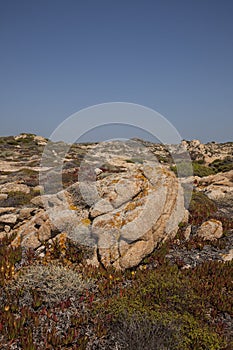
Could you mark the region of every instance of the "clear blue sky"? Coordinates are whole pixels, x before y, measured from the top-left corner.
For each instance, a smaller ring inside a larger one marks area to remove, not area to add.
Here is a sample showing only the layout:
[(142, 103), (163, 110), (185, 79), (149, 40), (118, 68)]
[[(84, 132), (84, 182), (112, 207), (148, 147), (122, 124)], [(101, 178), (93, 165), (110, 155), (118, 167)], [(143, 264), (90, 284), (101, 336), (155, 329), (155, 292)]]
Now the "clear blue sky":
[(142, 1), (80, 0), (0, 0), (0, 101), (1, 135), (15, 135), (21, 132), (31, 132), (48, 137), (63, 120), (80, 109), (103, 102), (119, 101), (138, 103), (154, 109), (166, 117), (177, 129), (184, 139), (198, 138), (204, 142), (215, 140), (220, 142), (233, 141), (233, 0), (148, 0)]

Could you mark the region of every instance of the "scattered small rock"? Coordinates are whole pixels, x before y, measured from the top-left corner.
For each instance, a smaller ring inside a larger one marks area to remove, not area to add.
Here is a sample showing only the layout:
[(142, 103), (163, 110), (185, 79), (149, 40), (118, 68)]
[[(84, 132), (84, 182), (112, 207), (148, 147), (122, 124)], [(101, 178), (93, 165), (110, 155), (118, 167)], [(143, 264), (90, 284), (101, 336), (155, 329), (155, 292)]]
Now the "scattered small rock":
[(204, 240), (214, 240), (220, 238), (223, 234), (223, 229), (221, 221), (215, 220), (214, 218), (203, 223), (199, 229), (197, 231), (197, 236), (203, 239)]

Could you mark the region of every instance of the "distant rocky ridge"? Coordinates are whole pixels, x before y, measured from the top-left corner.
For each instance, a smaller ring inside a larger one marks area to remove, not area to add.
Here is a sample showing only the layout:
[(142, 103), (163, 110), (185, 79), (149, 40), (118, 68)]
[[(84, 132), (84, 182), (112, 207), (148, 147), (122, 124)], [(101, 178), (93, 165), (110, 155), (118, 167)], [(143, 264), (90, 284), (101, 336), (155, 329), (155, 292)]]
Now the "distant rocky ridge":
[[(105, 267), (110, 265), (124, 269), (137, 265), (162, 242), (175, 237), (178, 230), (183, 232), (184, 240), (198, 238), (209, 241), (222, 239), (227, 241), (223, 249), (219, 249), (214, 255), (210, 252), (205, 256), (225, 260), (232, 259), (233, 169), (233, 143), (218, 144), (213, 142), (202, 145), (198, 140), (182, 141), (181, 145), (161, 145), (135, 139), (127, 144), (112, 142), (103, 148), (97, 144), (74, 144), (69, 147), (62, 142), (54, 143), (54, 149), (48, 148), (46, 161), (41, 163), (41, 158), (48, 142), (45, 138), (30, 134), (22, 134), (15, 137), (0, 137), (0, 237), (14, 233), (16, 237), (13, 243), (33, 248), (43, 255), (44, 244), (54, 238), (62, 235), (92, 247), (93, 253), (86, 263), (101, 264)], [(205, 217), (198, 224), (194, 222), (192, 211), (185, 210), (183, 194), (193, 183), (195, 192), (203, 194), (216, 207), (214, 216)], [(173, 171), (186, 160), (185, 151), (186, 149), (193, 164), (194, 173), (179, 180)], [(171, 260), (178, 255), (183, 256), (188, 265), (192, 266), (186, 252), (177, 246), (170, 256)], [(62, 158), (62, 184), (59, 184), (59, 165)], [(42, 180), (52, 178), (50, 182), (39, 181), (39, 172)], [(91, 175), (85, 171), (91, 165)], [(174, 164), (174, 153), (179, 164)], [(64, 149), (69, 148), (64, 157)]]

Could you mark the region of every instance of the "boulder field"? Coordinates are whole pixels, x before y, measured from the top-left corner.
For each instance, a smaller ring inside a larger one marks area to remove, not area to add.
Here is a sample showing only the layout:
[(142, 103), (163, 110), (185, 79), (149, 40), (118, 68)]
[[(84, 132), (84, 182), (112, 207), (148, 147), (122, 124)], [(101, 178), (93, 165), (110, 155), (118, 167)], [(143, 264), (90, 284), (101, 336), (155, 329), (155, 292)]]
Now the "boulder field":
[[(187, 240), (193, 235), (204, 240), (215, 240), (222, 237), (225, 230), (220, 219), (211, 217), (201, 221), (199, 226), (190, 220), (189, 203), (185, 203), (184, 193), (194, 185), (194, 190), (208, 197), (216, 206), (219, 213), (228, 219), (232, 217), (233, 175), (229, 161), (233, 148), (230, 143), (218, 146), (215, 142), (204, 146), (198, 141), (183, 141), (183, 148), (191, 155), (190, 162), (199, 161), (211, 170), (211, 175), (201, 177), (194, 174), (179, 179), (171, 169), (174, 165), (169, 150), (177, 148), (177, 154), (182, 154), (179, 146), (166, 147), (136, 140), (132, 151), (132, 145), (121, 146), (119, 142), (109, 142), (104, 154), (97, 144), (71, 145), (62, 161), (63, 166), (60, 176), (62, 186), (56, 185), (59, 173), (59, 152), (63, 155), (64, 143), (56, 143), (55, 150), (49, 153), (50, 163), (45, 165), (41, 160), (48, 140), (36, 136), (24, 134), (16, 137), (1, 138), (0, 146), (2, 150), (0, 164), (0, 238), (13, 233), (15, 237), (12, 244), (34, 249), (41, 255), (46, 243), (61, 235), (92, 249), (92, 255), (86, 263), (105, 267), (112, 266), (118, 269), (124, 269), (136, 266), (162, 243), (175, 237), (180, 226), (185, 227), (184, 234)], [(227, 164), (227, 171), (213, 172), (214, 167)], [(43, 179), (51, 179), (48, 187), (48, 182), (44, 184)], [(87, 169), (91, 170), (91, 176), (88, 175)]]

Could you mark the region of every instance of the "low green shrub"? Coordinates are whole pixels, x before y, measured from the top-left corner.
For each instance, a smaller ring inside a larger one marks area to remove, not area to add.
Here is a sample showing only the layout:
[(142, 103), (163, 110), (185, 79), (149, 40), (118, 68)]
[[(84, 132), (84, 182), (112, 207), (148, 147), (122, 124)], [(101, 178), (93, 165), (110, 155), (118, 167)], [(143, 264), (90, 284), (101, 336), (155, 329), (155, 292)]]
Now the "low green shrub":
[(216, 204), (203, 193), (197, 191), (193, 191), (191, 199), (189, 206), (189, 210), (190, 214), (189, 218), (189, 222), (194, 225), (199, 225), (203, 222), (207, 220), (209, 218), (213, 217), (217, 210), (217, 208)]
[(198, 162), (192, 162), (192, 164), (191, 164), (188, 162), (182, 162), (178, 163), (174, 166), (171, 166), (171, 170), (175, 172), (176, 175), (179, 175), (179, 177), (185, 177), (190, 176), (192, 175), (201, 177), (208, 176), (216, 173), (215, 172), (212, 168), (211, 168), (200, 163), (200, 161)]
[(193, 175), (196, 176), (202, 177), (211, 175), (215, 173), (214, 170), (207, 166), (200, 164), (196, 162), (193, 162)]
[(164, 350), (168, 349), (171, 350), (175, 349), (179, 346), (180, 332), (180, 328), (178, 323), (172, 322), (166, 324), (161, 321), (153, 321), (146, 315), (138, 314), (134, 314), (130, 316), (126, 313), (121, 314), (116, 321), (114, 321), (111, 327), (111, 334), (120, 349), (130, 349), (138, 350), (142, 349), (147, 350)]
[(223, 159), (217, 159), (213, 161), (210, 165), (210, 167), (215, 173), (222, 172), (226, 172), (232, 170), (233, 170), (233, 157), (229, 156), (228, 156)]
[[(129, 336), (128, 341), (133, 343), (136, 349), (142, 349), (138, 343), (143, 340), (147, 339), (142, 326), (141, 334), (139, 329), (140, 321), (135, 321), (135, 313), (139, 315), (139, 319), (151, 320), (150, 329), (159, 325), (159, 330), (161, 325), (171, 331), (173, 335), (179, 334), (179, 344), (174, 343), (172, 349), (194, 350), (221, 349), (225, 349), (226, 341), (222, 334), (218, 322), (215, 318), (221, 312), (232, 313), (232, 302), (233, 290), (231, 280), (231, 276), (233, 272), (233, 264), (225, 264), (214, 261), (210, 263), (206, 263), (192, 270), (179, 270), (178, 267), (166, 264), (160, 265), (154, 270), (137, 270), (133, 276), (131, 287), (126, 290), (121, 291), (118, 296), (112, 295), (104, 304), (103, 302), (96, 306), (96, 312), (104, 314), (111, 314), (113, 325), (120, 320), (125, 319), (127, 332)], [(126, 344), (127, 335), (123, 331), (118, 334), (118, 339), (123, 338)], [(162, 348), (170, 349), (163, 338)], [(133, 340), (132, 337), (137, 331), (137, 335)], [(212, 326), (209, 320), (212, 318)], [(211, 309), (211, 316), (208, 315)]]
[(192, 176), (193, 174), (193, 170), (192, 166), (190, 162), (186, 162), (182, 161), (174, 165), (169, 168), (178, 176), (181, 177), (185, 177)]

